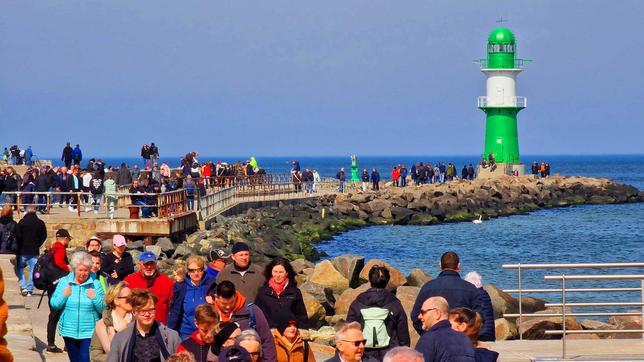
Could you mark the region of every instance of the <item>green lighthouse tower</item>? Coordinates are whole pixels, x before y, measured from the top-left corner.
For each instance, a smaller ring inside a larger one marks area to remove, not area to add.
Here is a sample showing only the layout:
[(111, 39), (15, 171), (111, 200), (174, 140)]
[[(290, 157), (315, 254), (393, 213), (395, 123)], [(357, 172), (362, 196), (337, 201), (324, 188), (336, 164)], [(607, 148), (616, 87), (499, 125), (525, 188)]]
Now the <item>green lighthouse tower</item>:
[(516, 77), (523, 69), (523, 65), (530, 61), (515, 58), (516, 44), (514, 33), (505, 27), (499, 27), (491, 30), (487, 44), (487, 58), (476, 61), (480, 64), (481, 70), (486, 76), (486, 96), (478, 97), (478, 107), (486, 113), (486, 126), (485, 143), (482, 158), (489, 162), (494, 158), (495, 168), (479, 168), (479, 175), (483, 177), (492, 177), (504, 174), (514, 174), (517, 170), (520, 175), (524, 175), (524, 166), (520, 163), (517, 123), (517, 113), (527, 106), (527, 97), (516, 96)]

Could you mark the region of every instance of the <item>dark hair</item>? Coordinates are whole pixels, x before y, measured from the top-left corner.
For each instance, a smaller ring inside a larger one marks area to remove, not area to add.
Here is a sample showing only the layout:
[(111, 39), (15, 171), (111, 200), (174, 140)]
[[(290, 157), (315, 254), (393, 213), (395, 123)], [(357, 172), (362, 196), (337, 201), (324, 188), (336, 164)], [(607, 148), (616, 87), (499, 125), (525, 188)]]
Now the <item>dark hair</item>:
[(89, 253), (91, 257), (97, 257), (102, 259), (101, 257), (101, 253), (97, 251), (93, 251)]
[(453, 318), (456, 322), (461, 323), (466, 323), (467, 327), (464, 333), (465, 333), (475, 346), (477, 345), (478, 339), (477, 337), (482, 325), (482, 319), (479, 313), (475, 312), (468, 308), (461, 307), (453, 309), (449, 312), (449, 319)]
[(441, 269), (453, 269), (453, 270), (457, 269), (460, 262), (459, 257), (456, 253), (452, 251), (449, 251), (444, 253), (441, 257)]
[(276, 257), (266, 266), (264, 272), (264, 276), (266, 280), (270, 280), (272, 276), (272, 271), (275, 266), (280, 265), (284, 267), (286, 271), (288, 277), (289, 283), (293, 286), (297, 285), (295, 278), (295, 273), (289, 261), (282, 257)]
[(217, 285), (216, 290), (216, 296), (223, 298), (228, 299), (232, 298), (236, 293), (236, 289), (234, 284), (231, 281), (225, 280), (223, 281)]
[(389, 271), (386, 267), (378, 265), (374, 265), (369, 271), (368, 277), (370, 283), (372, 287), (379, 288), (385, 288), (390, 280), (390, 275)]
[(158, 299), (155, 294), (147, 290), (143, 289), (132, 289), (132, 293), (128, 299), (129, 304), (131, 304), (134, 310), (138, 309), (145, 306), (151, 299), (156, 306)]

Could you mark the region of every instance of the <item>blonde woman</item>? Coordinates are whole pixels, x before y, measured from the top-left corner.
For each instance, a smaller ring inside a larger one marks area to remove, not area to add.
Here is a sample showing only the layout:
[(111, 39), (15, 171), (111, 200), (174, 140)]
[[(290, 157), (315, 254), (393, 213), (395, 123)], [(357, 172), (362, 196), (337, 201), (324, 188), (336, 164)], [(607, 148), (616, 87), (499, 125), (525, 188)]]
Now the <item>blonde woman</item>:
[(107, 308), (103, 313), (103, 318), (97, 322), (91, 342), (90, 349), (90, 360), (99, 362), (106, 361), (110, 346), (115, 334), (125, 329), (128, 324), (132, 321), (132, 306), (129, 301), (132, 292), (126, 282), (121, 282), (108, 288), (105, 297), (105, 304)]
[(199, 256), (190, 256), (186, 261), (186, 265), (187, 273), (184, 281), (175, 283), (173, 289), (173, 298), (171, 302), (168, 318), (168, 327), (178, 331), (182, 340), (189, 338), (191, 334), (195, 332), (196, 328), (194, 321), (195, 319), (195, 309), (200, 305), (206, 303), (212, 303), (212, 300), (216, 286), (215, 278), (208, 275), (205, 271), (205, 260)]

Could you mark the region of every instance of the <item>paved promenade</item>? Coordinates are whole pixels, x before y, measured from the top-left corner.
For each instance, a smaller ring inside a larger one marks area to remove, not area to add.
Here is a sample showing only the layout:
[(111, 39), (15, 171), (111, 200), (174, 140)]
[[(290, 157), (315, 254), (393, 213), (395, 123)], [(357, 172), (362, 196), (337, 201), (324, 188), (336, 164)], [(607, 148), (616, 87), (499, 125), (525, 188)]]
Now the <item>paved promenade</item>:
[[(10, 256), (0, 255), (0, 267), (3, 272), (5, 280), (5, 293), (4, 297), (10, 307), (7, 336), (8, 346), (16, 361), (45, 361), (58, 362), (67, 361), (67, 354), (48, 354), (44, 352), (46, 345), (46, 329), (48, 313), (47, 298), (44, 299), (40, 308), (36, 307), (41, 296), (23, 297), (19, 294), (20, 287), (12, 265)], [(567, 342), (567, 354), (569, 361), (644, 361), (644, 339), (594, 340), (571, 340)], [(562, 342), (558, 340), (530, 341), (526, 340), (522, 341), (516, 341), (501, 341), (490, 344), (490, 348), (500, 353), (499, 361), (525, 362), (536, 361), (560, 360)], [(330, 357), (328, 348), (314, 348), (318, 362)], [(61, 337), (57, 336), (56, 344), (62, 348), (64, 344)]]

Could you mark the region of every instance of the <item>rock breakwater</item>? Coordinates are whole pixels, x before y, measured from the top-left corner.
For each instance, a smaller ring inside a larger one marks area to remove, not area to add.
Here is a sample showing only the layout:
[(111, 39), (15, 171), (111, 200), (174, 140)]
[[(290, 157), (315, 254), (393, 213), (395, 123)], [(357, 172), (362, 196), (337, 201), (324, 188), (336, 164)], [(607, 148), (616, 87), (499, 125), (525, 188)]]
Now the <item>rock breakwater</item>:
[(631, 186), (617, 183), (607, 179), (556, 176), (538, 179), (527, 176), (468, 181), (455, 181), (450, 183), (404, 187), (387, 187), (380, 191), (354, 192), (307, 199), (295, 204), (286, 204), (258, 209), (250, 209), (243, 214), (230, 217), (218, 217), (208, 230), (199, 232), (190, 236), (185, 246), (189, 251), (202, 254), (214, 247), (226, 248), (236, 241), (244, 241), (250, 244), (257, 261), (262, 262), (277, 256), (283, 256), (292, 260), (300, 258), (315, 260), (321, 256), (315, 249), (315, 244), (321, 240), (331, 238), (334, 234), (352, 229), (371, 225), (398, 224), (428, 225), (449, 222), (470, 221), (480, 216), (484, 219), (531, 212), (538, 209), (586, 204), (604, 204), (638, 202), (644, 201), (644, 193)]

